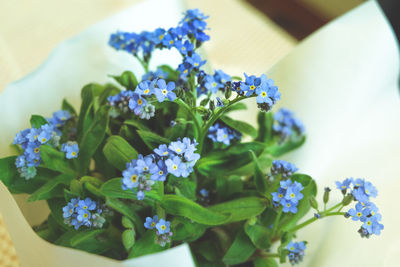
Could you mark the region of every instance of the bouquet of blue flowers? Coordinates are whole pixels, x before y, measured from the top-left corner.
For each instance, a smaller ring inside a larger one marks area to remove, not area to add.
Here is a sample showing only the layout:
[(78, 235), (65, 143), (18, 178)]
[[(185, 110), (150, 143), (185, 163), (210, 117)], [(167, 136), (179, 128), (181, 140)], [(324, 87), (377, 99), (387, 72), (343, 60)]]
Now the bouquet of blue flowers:
[[(266, 77), (244, 74), (244, 78), (231, 76), (219, 69), (210, 74), (204, 70), (206, 61), (199, 55), (199, 47), (208, 40), (206, 16), (196, 9), (187, 11), (177, 27), (140, 33), (118, 32), (111, 35), (109, 43), (115, 49), (127, 52), (137, 58), (146, 72), (139, 80), (130, 70), (112, 78), (115, 83), (86, 85), (81, 92), (82, 101), (79, 112), (64, 99), (61, 109), (48, 118), (33, 114), (30, 119), (31, 127), (16, 134), (13, 144), (17, 155), (0, 159), (0, 179), (13, 194), (25, 193), (30, 194), (28, 201), (46, 201), (51, 211), (46, 221), (33, 228), (39, 236), (57, 245), (74, 248), (120, 260), (159, 252), (183, 243), (189, 244), (197, 266), (223, 266), (251, 263), (255, 266), (277, 266), (278, 262), (298, 263), (304, 258), (307, 241), (298, 240), (296, 232), (318, 220), (331, 216), (339, 216), (360, 222), (359, 234), (363, 237), (380, 234), (383, 227), (379, 210), (371, 199), (377, 197), (377, 190), (371, 183), (360, 178), (348, 178), (335, 184), (344, 197), (337, 203), (329, 203), (330, 187), (324, 189), (321, 206), (316, 199), (317, 189), (315, 181), (308, 175), (299, 173), (295, 164), (277, 158), (305, 143), (305, 126), (289, 109), (272, 110), (281, 95), (273, 80)], [(183, 58), (182, 63), (175, 69), (165, 64), (155, 70), (148, 70), (152, 54), (156, 49), (177, 49)], [(253, 97), (259, 109), (257, 129), (246, 122), (229, 117), (230, 112), (247, 109), (242, 101)]]

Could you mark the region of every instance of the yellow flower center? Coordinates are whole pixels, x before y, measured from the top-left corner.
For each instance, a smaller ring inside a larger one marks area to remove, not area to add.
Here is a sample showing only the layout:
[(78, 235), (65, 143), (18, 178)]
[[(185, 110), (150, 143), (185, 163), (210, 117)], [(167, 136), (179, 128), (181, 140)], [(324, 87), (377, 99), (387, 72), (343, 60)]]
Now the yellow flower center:
[(159, 175), (163, 175), (163, 171), (161, 169), (159, 172)]
[(173, 165), (173, 169), (176, 170), (178, 169), (178, 166), (177, 165)]
[(199, 63), (194, 63), (194, 66), (197, 66), (195, 67), (199, 66)]
[(373, 222), (369, 221), (368, 220), (367, 225), (371, 225), (372, 223)]
[(135, 174), (131, 176), (131, 181), (134, 183), (136, 183), (137, 179), (137, 175)]
[(261, 95), (262, 97), (266, 97), (267, 93), (266, 95), (266, 92), (262, 92)]
[[(165, 95), (167, 94), (167, 90), (165, 89), (161, 91), (163, 92), (162, 93)], [(165, 152), (164, 151), (164, 153), (165, 153)]]
[(137, 103), (140, 105), (142, 105), (143, 101), (140, 99), (138, 99)]
[(144, 167), (143, 170), (143, 171), (147, 171), (148, 169), (148, 167)]
[(165, 224), (164, 226), (163, 224), (160, 228), (162, 229), (160, 230), (165, 230), (166, 228)]
[(87, 212), (86, 214), (85, 212), (83, 215), (84, 218), (87, 218), (88, 216)]
[(72, 152), (71, 153), (72, 156), (76, 156), (76, 152), (74, 151)]
[(212, 85), (214, 87), (218, 86), (217, 85), (216, 82), (213, 82)]
[(359, 217), (363, 216), (362, 215), (361, 211), (360, 213), (359, 211), (356, 215)]
[(164, 151), (166, 152), (163, 152), (163, 155), (168, 155), (168, 151)]
[(157, 224), (154, 222), (152, 222), (151, 225), (153, 227)]
[(290, 195), (291, 198), (294, 198), (295, 196), (294, 192), (293, 194), (292, 192)]
[(38, 147), (34, 149), (34, 151), (35, 153), (39, 153), (40, 149), (40, 147), (39, 149)]
[(228, 135), (224, 134), (224, 138), (227, 138), (227, 136)]
[(160, 41), (161, 40), (165, 37), (164, 36), (163, 34), (159, 36)]
[(286, 204), (287, 207), (291, 207), (291, 204), (289, 203)]
[(42, 138), (41, 141), (43, 143), (47, 141), (47, 139), (46, 138)]
[(89, 207), (85, 205), (86, 206), (81, 207), (84, 209), (87, 209)]
[(148, 89), (147, 89), (143, 92), (146, 94), (148, 94), (150, 90)]
[(184, 73), (187, 73), (189, 71), (186, 69), (185, 68)]
[(182, 150), (180, 148), (177, 148), (176, 150), (179, 154)]
[(168, 43), (172, 45), (174, 42), (173, 40), (169, 40), (171, 41)]
[(254, 90), (255, 88), (254, 84), (253, 86), (252, 84), (250, 87), (250, 90)]
[(279, 194), (278, 197), (281, 198), (283, 197), (283, 194)]

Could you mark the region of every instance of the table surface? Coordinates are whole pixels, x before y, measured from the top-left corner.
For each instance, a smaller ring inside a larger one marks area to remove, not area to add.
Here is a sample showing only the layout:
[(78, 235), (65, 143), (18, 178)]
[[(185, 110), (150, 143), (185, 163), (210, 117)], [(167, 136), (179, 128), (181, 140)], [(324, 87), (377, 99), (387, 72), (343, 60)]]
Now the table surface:
[[(22, 1), (1, 1), (0, 6), (0, 70), (0, 93), (5, 89), (6, 85), (15, 80), (20, 79), (38, 67), (49, 55), (54, 48), (62, 41), (72, 37), (97, 22), (141, 1), (142, 0), (116, 0), (112, 1), (102, 0), (93, 0), (87, 1), (71, 0), (67, 2), (46, 0), (36, 1), (20, 0)], [(201, 1), (185, 0), (184, 4), (189, 8), (198, 8), (210, 16), (209, 21), (210, 31), (212, 38), (210, 42), (205, 44), (205, 50), (213, 67), (240, 76), (244, 70), (249, 73), (263, 73), (275, 64), (295, 46), (296, 41), (289, 35), (262, 14), (247, 4), (241, 1), (223, 0), (218, 1), (206, 0)], [(5, 266), (9, 267), (20, 266), (17, 255), (0, 213), (0, 267)]]

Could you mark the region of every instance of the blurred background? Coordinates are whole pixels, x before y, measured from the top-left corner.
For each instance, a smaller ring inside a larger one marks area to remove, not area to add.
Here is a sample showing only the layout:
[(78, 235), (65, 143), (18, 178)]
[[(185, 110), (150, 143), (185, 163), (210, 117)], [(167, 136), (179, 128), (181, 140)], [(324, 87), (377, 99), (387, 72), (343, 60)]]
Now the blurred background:
[[(304, 39), (310, 34), (330, 21), (365, 1), (362, 0), (233, 0), (229, 1), (223, 0), (216, 1), (208, 0), (182, 0), (183, 4), (191, 8), (198, 7), (211, 16), (209, 24), (212, 30), (213, 42), (206, 49), (210, 56), (215, 58), (214, 67), (228, 67), (227, 71), (239, 71), (232, 66), (240, 64), (247, 66), (246, 71), (264, 72), (289, 51), (300, 40)], [(59, 43), (77, 34), (97, 22), (115, 14), (123, 9), (146, 0), (72, 0), (66, 1), (38, 0), (18, 0), (14, 1), (0, 1), (0, 70), (0, 93), (7, 84), (24, 76), (39, 66)], [(226, 47), (226, 40), (232, 40), (231, 44), (238, 41), (236, 36), (238, 32), (247, 34), (247, 38), (240, 41), (240, 45), (245, 49), (242, 54), (251, 53), (245, 58), (228, 56), (216, 52), (222, 45)], [(251, 62), (251, 54), (258, 49), (254, 48), (248, 49), (258, 41), (266, 52), (264, 56), (262, 70), (257, 67), (257, 62)], [(227, 18), (234, 27), (227, 27)], [(235, 32), (228, 30), (235, 28)]]

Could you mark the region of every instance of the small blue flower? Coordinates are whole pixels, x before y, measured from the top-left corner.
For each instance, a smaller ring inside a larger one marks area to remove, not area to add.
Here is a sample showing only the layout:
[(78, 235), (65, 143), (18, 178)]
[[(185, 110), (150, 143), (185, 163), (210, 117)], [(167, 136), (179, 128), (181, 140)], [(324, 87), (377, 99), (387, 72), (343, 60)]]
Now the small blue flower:
[(159, 235), (164, 234), (170, 232), (170, 222), (163, 219), (160, 219), (158, 223), (156, 224), (156, 228), (157, 230)]
[(175, 46), (179, 51), (181, 54), (186, 56), (189, 53), (193, 52), (194, 48), (194, 46), (190, 41), (186, 40), (184, 43), (181, 41), (177, 41), (175, 42)]
[(155, 217), (154, 215), (152, 219), (151, 217), (146, 217), (146, 220), (144, 224), (144, 227), (148, 229), (153, 229), (155, 228), (157, 223), (158, 223), (158, 217), (156, 214)]
[(186, 169), (186, 165), (183, 163), (182, 162), (180, 157), (176, 156), (175, 155), (172, 159), (168, 159), (164, 162), (167, 167), (168, 172), (176, 176), (176, 177), (180, 177), (182, 174)]
[(75, 142), (66, 142), (68, 143), (64, 144), (63, 145), (62, 151), (66, 153), (66, 158), (68, 159), (77, 158), (79, 153), (79, 148), (77, 143)]
[(122, 173), (123, 177), (122, 182), (122, 186), (124, 190), (128, 189), (132, 189), (138, 187), (140, 178), (139, 175), (139, 173), (137, 169), (133, 167), (129, 167), (129, 168), (123, 171)]
[(301, 121), (294, 117), (294, 113), (287, 109), (283, 108), (279, 109), (274, 115), (274, 119), (273, 130), (274, 134), (280, 137), (280, 142), (282, 142), (290, 138), (291, 136), (296, 135), (303, 135), (305, 130), (303, 125)]
[(259, 78), (253, 75), (249, 76), (248, 77), (246, 73), (244, 73), (245, 78), (245, 82), (242, 82), (240, 86), (241, 90), (245, 93), (245, 96), (249, 97), (256, 93), (257, 88), (261, 85), (261, 78)]
[(225, 144), (226, 145), (230, 145), (231, 141), (236, 140), (240, 140), (241, 138), (241, 133), (240, 133), (233, 129), (227, 126), (220, 123), (215, 123), (214, 125), (210, 127), (208, 133), (207, 137), (211, 139), (214, 142), (220, 142)]
[(231, 81), (231, 76), (227, 74), (221, 70), (215, 70), (214, 77), (214, 78), (217, 82), (221, 84), (225, 84), (226, 82)]
[(288, 258), (291, 264), (294, 265), (302, 261), (305, 254), (304, 252), (306, 248), (305, 242), (295, 242), (291, 241), (286, 247), (289, 253), (288, 256)]
[(221, 84), (216, 81), (213, 76), (209, 75), (206, 75), (204, 79), (204, 87), (208, 90), (206, 91), (210, 92), (214, 94), (217, 93), (220, 88), (223, 88), (224, 85)]
[(171, 153), (166, 144), (163, 144), (158, 147), (159, 148), (154, 149), (154, 151), (157, 155), (161, 157), (165, 157), (169, 156), (170, 152)]
[(141, 97), (150, 96), (154, 91), (154, 87), (155, 81), (142, 81), (137, 87), (134, 92), (141, 96)]
[(88, 226), (92, 226), (91, 225), (89, 220), (91, 219), (91, 214), (89, 210), (80, 209), (79, 208), (77, 212), (78, 214), (76, 218), (77, 218), (78, 222), (82, 222), (84, 224)]
[(87, 210), (91, 211), (96, 209), (97, 205), (97, 203), (89, 198), (86, 198), (86, 199), (78, 201), (78, 208), (80, 209)]
[(137, 169), (139, 173), (148, 173), (153, 166), (154, 165), (154, 159), (152, 155), (149, 155), (144, 157), (141, 155), (139, 155), (137, 160), (136, 163), (136, 169)]
[(290, 212), (295, 214), (296, 212), (297, 214), (298, 208), (297, 210), (297, 205), (295, 204), (291, 201), (290, 201), (283, 199), (284, 200), (280, 200), (282, 201), (280, 202), (283, 208), (282, 210), (285, 214), (286, 213)]
[(153, 164), (153, 166), (151, 170), (150, 171), (151, 175), (151, 179), (155, 181), (165, 181), (167, 176), (168, 172), (167, 168), (164, 162), (165, 161), (160, 160), (156, 163), (158, 164)]
[(209, 193), (207, 189), (204, 188), (199, 191), (199, 192), (202, 197), (207, 198), (209, 195)]
[(192, 53), (192, 56), (188, 57), (185, 58), (185, 62), (190, 64), (192, 67), (193, 68), (199, 69), (200, 67), (206, 63), (206, 60), (202, 60), (202, 58), (196, 53)]
[(346, 178), (343, 182), (337, 181), (336, 182), (337, 189), (344, 191), (345, 190), (350, 189), (350, 187), (352, 183), (353, 179), (351, 178)]
[(145, 194), (144, 191), (140, 190), (138, 191), (137, 192), (137, 197), (136, 195), (137, 199), (138, 200), (143, 200), (145, 198)]
[(143, 109), (146, 105), (147, 104), (146, 100), (139, 95), (138, 94), (134, 94), (132, 98), (130, 98), (129, 102), (129, 106), (130, 110), (134, 111), (135, 115), (139, 115), (141, 114)]
[(171, 142), (168, 147), (169, 149), (170, 150), (179, 155), (185, 153), (185, 151), (186, 147), (184, 143), (180, 141), (174, 141), (176, 142)]
[(361, 203), (357, 203), (355, 207), (355, 209), (350, 209), (347, 213), (351, 216), (353, 221), (359, 221), (364, 222), (367, 218), (367, 217), (370, 213), (370, 209), (364, 207)]
[(171, 101), (175, 100), (176, 96), (176, 95), (173, 91), (175, 88), (175, 83), (173, 82), (169, 82), (167, 85), (165, 81), (166, 80), (160, 79), (157, 82), (157, 84), (158, 88), (155, 88), (155, 93), (156, 97), (159, 102), (162, 102), (167, 98)]
[(55, 127), (59, 128), (63, 126), (66, 122), (68, 120), (71, 118), (71, 114), (66, 110), (60, 110), (58, 111), (53, 113), (53, 117), (48, 119), (49, 123)]
[(298, 168), (292, 163), (288, 162), (284, 160), (274, 160), (272, 164), (271, 170), (271, 174), (274, 175), (278, 175), (278, 174), (282, 175), (283, 178), (287, 178), (291, 176), (292, 174), (298, 170)]

